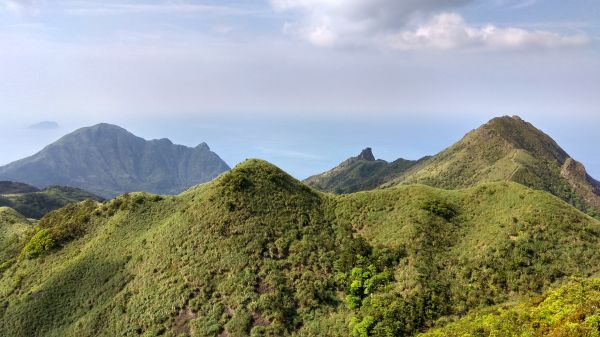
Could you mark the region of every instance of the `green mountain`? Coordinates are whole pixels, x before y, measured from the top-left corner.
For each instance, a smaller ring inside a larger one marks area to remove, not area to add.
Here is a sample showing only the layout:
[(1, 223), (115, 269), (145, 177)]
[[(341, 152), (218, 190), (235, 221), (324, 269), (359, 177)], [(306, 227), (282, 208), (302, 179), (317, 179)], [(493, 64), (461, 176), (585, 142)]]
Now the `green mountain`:
[(22, 183), (7, 181), (0, 181), (0, 195), (13, 194), (19, 194), (26, 193), (39, 192), (40, 190), (38, 188)]
[(540, 130), (516, 116), (510, 117), (506, 116), (494, 119), (477, 129), (469, 133), (460, 141), (436, 155), (415, 161), (400, 159), (391, 163), (374, 159), (369, 148), (357, 157), (350, 158), (332, 170), (306, 179), (305, 183), (320, 190), (341, 194), (370, 190), (381, 187), (389, 187), (401, 184), (422, 184), (445, 189), (456, 189), (472, 187), (484, 182), (513, 181), (535, 189), (547, 191), (570, 203), (582, 211), (595, 216), (600, 216), (600, 183), (587, 174), (585, 167), (571, 157), (553, 140)]
[[(51, 186), (39, 191), (34, 187), (19, 183), (2, 182), (0, 185), (7, 186), (11, 186), (11, 188), (7, 188), (3, 191), (13, 192), (7, 194), (0, 192), (0, 206), (10, 207), (24, 216), (31, 218), (38, 219), (51, 211), (61, 208), (70, 203), (77, 203), (88, 199), (98, 201), (103, 201), (104, 199), (91, 193), (75, 188), (60, 186)], [(24, 191), (34, 191), (32, 192), (22, 192)], [(19, 191), (22, 193), (13, 193)], [(18, 189), (13, 187), (18, 186)]]
[[(141, 193), (126, 194), (103, 204), (87, 201), (49, 213), (35, 225), (35, 230), (20, 243), (20, 252), (4, 261), (0, 282), (0, 336), (411, 336), (450, 319), (545, 291), (574, 276), (587, 278), (600, 272), (600, 222), (548, 193), (508, 182), (486, 183), (470, 189), (451, 191), (424, 186), (407, 186), (338, 196), (314, 191), (265, 161), (249, 160), (211, 182), (191, 189), (178, 196), (164, 197)], [(584, 311), (583, 319), (593, 315)]]
[(583, 165), (573, 159), (550, 137), (530, 124), (515, 116), (511, 117), (505, 116), (493, 120), (466, 135), (463, 139), (440, 153), (409, 169), (387, 186), (397, 183), (410, 184), (418, 183), (446, 189), (453, 189), (471, 187), (483, 182), (500, 181), (513, 181), (532, 188), (549, 192), (590, 214), (600, 214), (600, 184), (588, 175)]
[(331, 170), (324, 173), (307, 178), (304, 182), (308, 185), (319, 190), (341, 194), (374, 189), (379, 186), (398, 177), (404, 172), (424, 159), (417, 161), (399, 159), (390, 163), (383, 160), (376, 160), (372, 152), (371, 148), (365, 148), (358, 156), (350, 158)]
[(166, 139), (146, 141), (117, 126), (106, 124), (99, 124), (94, 126), (80, 129), (64, 137), (32, 156), (12, 163), (0, 168), (0, 179), (27, 183), (42, 188), (53, 185), (71, 186), (81, 188), (106, 198), (110, 198), (126, 192), (143, 191), (161, 194), (176, 194), (192, 186), (212, 179), (229, 168), (204, 142), (194, 148), (177, 145)]

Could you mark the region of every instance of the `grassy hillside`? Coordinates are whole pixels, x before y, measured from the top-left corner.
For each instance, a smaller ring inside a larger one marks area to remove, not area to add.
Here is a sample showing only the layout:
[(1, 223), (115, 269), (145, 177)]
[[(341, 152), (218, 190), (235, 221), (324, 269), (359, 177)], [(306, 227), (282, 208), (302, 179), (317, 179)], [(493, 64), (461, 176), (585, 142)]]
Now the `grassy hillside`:
[(440, 190), (426, 186), (403, 186), (393, 189), (359, 193), (338, 197), (336, 211), (337, 221), (349, 223), (375, 247), (382, 247), (398, 252), (402, 258), (391, 269), (394, 278), (380, 291), (376, 291), (365, 297), (355, 311), (356, 318), (355, 336), (408, 335), (428, 326), (439, 317), (450, 315), (462, 315), (475, 308), (502, 303), (518, 296), (540, 292), (559, 280), (572, 275), (587, 277), (600, 270), (600, 253), (596, 251), (600, 244), (600, 223), (553, 196), (541, 191), (535, 191), (514, 183), (489, 183), (465, 190), (454, 191)]
[(11, 208), (5, 207), (0, 207), (0, 272), (6, 268), (12, 263), (12, 259), (17, 255), (22, 248), (25, 240), (31, 235), (31, 231), (33, 227), (29, 220)]
[(272, 166), (258, 161), (249, 161), (211, 183), (195, 188), (178, 197), (161, 197), (142, 194), (125, 195), (102, 205), (86, 203), (53, 212), (39, 222), (38, 231), (15, 265), (4, 272), (0, 281), (0, 303), (4, 303), (0, 325), (0, 336), (114, 336), (118, 335), (143, 336), (190, 334), (197, 336), (238, 336), (255, 335), (284, 336), (300, 330), (307, 330), (314, 318), (326, 316), (338, 306), (334, 274), (341, 250), (351, 250), (353, 239), (349, 228), (336, 227), (326, 220), (328, 215), (321, 196)]
[(88, 199), (102, 202), (102, 198), (88, 192), (75, 188), (59, 186), (51, 186), (40, 191), (27, 193), (11, 194), (0, 194), (0, 206), (4, 206), (12, 208), (28, 218), (38, 219), (53, 210), (61, 208), (70, 203), (79, 202)]
[(406, 171), (403, 175), (386, 186), (391, 186), (398, 183), (407, 184), (424, 184), (440, 188), (453, 189), (471, 187), (483, 182), (506, 181), (513, 181), (535, 189), (547, 191), (570, 203), (579, 209), (593, 215), (600, 215), (600, 190), (597, 182), (586, 173), (584, 166), (575, 161), (548, 136), (530, 124), (517, 117), (500, 117), (467, 134), (462, 140), (438, 154)]
[(578, 336), (595, 337), (600, 336), (600, 279), (595, 279), (573, 281), (561, 287), (535, 297), (522, 300), (516, 304), (514, 303), (478, 310), (459, 320), (448, 324), (440, 323), (445, 326), (420, 335), (418, 337), (451, 337), (474, 336), (540, 336), (565, 337)]
[(308, 178), (304, 182), (308, 185), (322, 191), (337, 193), (342, 194), (374, 189), (381, 185), (398, 177), (404, 172), (418, 163), (419, 161), (400, 159), (392, 162), (388, 162), (383, 160), (375, 160), (373, 156), (370, 148), (364, 150), (359, 156), (350, 158), (331, 170)]
[(317, 193), (268, 163), (251, 159), (211, 182), (194, 188), (175, 198), (136, 193), (125, 195), (103, 204), (87, 201), (52, 212), (40, 220), (0, 276), (0, 336), (409, 336), (431, 327), (441, 317), (463, 315), (478, 309), (542, 291), (571, 276), (588, 277), (600, 270), (600, 223), (551, 195), (511, 183), (489, 184), (462, 191), (446, 191), (424, 186), (411, 186), (340, 196)]

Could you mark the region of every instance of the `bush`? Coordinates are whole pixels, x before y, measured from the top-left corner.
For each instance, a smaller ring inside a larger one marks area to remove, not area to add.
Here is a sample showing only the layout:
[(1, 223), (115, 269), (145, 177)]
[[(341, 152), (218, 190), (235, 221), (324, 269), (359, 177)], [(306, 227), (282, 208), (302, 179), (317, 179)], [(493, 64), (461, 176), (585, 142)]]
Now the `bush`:
[(22, 250), (22, 255), (30, 259), (34, 258), (52, 249), (55, 245), (55, 241), (52, 236), (50, 229), (42, 229), (34, 235)]

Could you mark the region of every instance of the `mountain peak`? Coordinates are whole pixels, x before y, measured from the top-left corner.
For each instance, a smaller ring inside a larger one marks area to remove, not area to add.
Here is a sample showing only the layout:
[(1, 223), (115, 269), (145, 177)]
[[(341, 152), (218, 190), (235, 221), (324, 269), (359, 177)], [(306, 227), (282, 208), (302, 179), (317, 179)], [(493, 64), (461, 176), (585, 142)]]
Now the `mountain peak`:
[(375, 158), (370, 147), (366, 147), (368, 148), (363, 149), (359, 155), (358, 155), (357, 159), (367, 161), (375, 161)]
[(475, 135), (483, 136), (483, 140), (482, 144), (486, 143), (486, 138), (489, 142), (490, 137), (499, 137), (513, 148), (525, 150), (538, 157), (542, 157), (548, 160), (555, 161), (561, 166), (569, 156), (552, 138), (532, 124), (515, 115), (516, 116), (506, 116), (494, 118), (475, 131)]
[(206, 142), (203, 142), (201, 143), (195, 147), (196, 150), (209, 151), (210, 151), (210, 148)]
[(124, 132), (122, 131), (128, 132), (127, 130), (117, 125), (106, 123), (100, 123), (89, 127), (85, 127), (78, 130), (87, 131), (104, 131), (104, 132), (108, 131), (119, 132)]

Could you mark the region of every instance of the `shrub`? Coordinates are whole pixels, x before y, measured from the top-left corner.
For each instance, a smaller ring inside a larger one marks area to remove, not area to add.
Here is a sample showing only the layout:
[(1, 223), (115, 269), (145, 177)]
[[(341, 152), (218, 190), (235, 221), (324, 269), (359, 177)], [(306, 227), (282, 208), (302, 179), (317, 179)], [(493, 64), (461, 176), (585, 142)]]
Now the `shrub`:
[(22, 255), (30, 259), (34, 258), (52, 249), (55, 245), (55, 241), (52, 236), (50, 229), (42, 229), (35, 234), (25, 246), (22, 251)]

